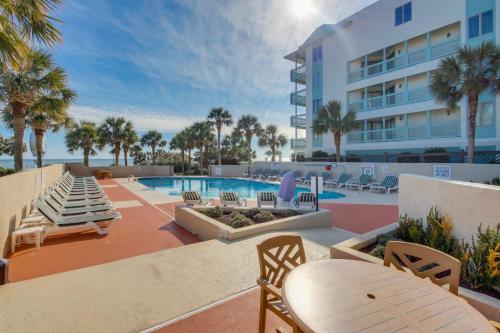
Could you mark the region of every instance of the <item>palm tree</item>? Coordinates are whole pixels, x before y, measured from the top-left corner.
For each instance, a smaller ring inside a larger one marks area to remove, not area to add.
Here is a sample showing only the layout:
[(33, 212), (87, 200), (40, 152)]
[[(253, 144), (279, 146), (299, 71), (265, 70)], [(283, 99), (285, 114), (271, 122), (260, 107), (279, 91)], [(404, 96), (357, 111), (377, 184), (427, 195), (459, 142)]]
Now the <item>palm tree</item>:
[(2, 64), (13, 64), (17, 65), (22, 63), (24, 57), (29, 50), (27, 44), (32, 41), (50, 46), (61, 41), (61, 33), (53, 23), (57, 20), (50, 16), (50, 11), (60, 4), (61, 0), (26, 1), (18, 0), (4, 0), (0, 2), (0, 60)]
[(119, 166), (119, 157), (121, 149), (121, 144), (125, 136), (125, 128), (127, 121), (122, 117), (107, 117), (98, 129), (99, 133), (99, 148), (103, 148), (104, 146), (108, 144), (112, 146), (112, 152), (114, 155), (114, 165)]
[(467, 163), (473, 163), (475, 143), (475, 137), (476, 121), (479, 97), (483, 92), (490, 91), (497, 95), (500, 88), (500, 81), (498, 74), (500, 67), (500, 50), (493, 42), (485, 42), (480, 47), (474, 48), (466, 46), (461, 46), (456, 56), (448, 57), (442, 60), (432, 76), (430, 87), (430, 92), (438, 102), (447, 104), (450, 109), (455, 109), (458, 103), (462, 98), (467, 97), (468, 107), (468, 136)]
[(181, 164), (182, 174), (184, 174), (185, 162), (185, 152), (188, 146), (188, 142), (187, 144), (188, 139), (187, 135), (186, 130), (183, 130), (175, 135), (172, 139), (170, 143), (170, 149), (173, 150), (177, 149), (181, 151)]
[(224, 110), (221, 106), (216, 108), (212, 108), (208, 116), (210, 123), (216, 128), (217, 134), (217, 147), (218, 161), (218, 165), (221, 165), (221, 134), (222, 126), (231, 126), (233, 123), (232, 117), (228, 110)]
[(271, 152), (271, 161), (275, 163), (276, 159), (277, 149), (287, 144), (287, 138), (282, 134), (278, 134), (278, 127), (275, 125), (268, 125), (265, 129), (261, 134), (259, 138), (259, 142), (258, 142), (261, 147), (269, 147)]
[(222, 152), (225, 159), (235, 161), (239, 161), (243, 160), (246, 156), (246, 144), (242, 139), (240, 134), (237, 130), (233, 130), (231, 134), (225, 136), (222, 142)]
[(67, 77), (64, 69), (54, 64), (52, 55), (45, 51), (37, 50), (29, 50), (24, 60), (16, 66), (5, 66), (4, 70), (0, 72), (0, 101), (8, 106), (3, 111), (12, 111), (12, 124), (14, 132), (14, 157), (16, 170), (22, 170), (23, 166), (23, 158), (22, 154), (24, 143), (23, 143), (27, 112), (32, 106), (41, 105), (53, 106), (58, 104), (58, 107), (67, 106), (73, 100), (75, 96), (73, 92), (67, 88)]
[(211, 131), (212, 133), (212, 125), (207, 121), (202, 122), (195, 122), (192, 126), (193, 134), (196, 139), (195, 147), (199, 149), (200, 162), (200, 166), (201, 174), (203, 174), (203, 170), (204, 164), (203, 166), (204, 154), (203, 156), (204, 148), (206, 147), (213, 137)]
[(141, 146), (147, 146), (151, 147), (152, 160), (152, 164), (154, 165), (156, 160), (156, 148), (158, 147), (162, 147), (166, 146), (167, 142), (166, 140), (163, 140), (162, 134), (159, 132), (155, 130), (150, 130), (143, 135), (140, 140)]
[(138, 140), (138, 136), (136, 131), (135, 130), (131, 121), (127, 121), (125, 125), (124, 131), (124, 135), (122, 144), (122, 148), (124, 155), (124, 162), (125, 166), (128, 166), (128, 153), (130, 149)]
[(246, 159), (248, 163), (248, 167), (249, 169), (252, 159), (253, 155), (253, 151), (251, 147), (251, 141), (254, 136), (259, 136), (262, 132), (262, 127), (258, 120), (256, 116), (250, 115), (243, 115), (238, 121), (236, 128), (242, 137), (245, 138), (246, 144)]
[(188, 173), (192, 172), (191, 171), (192, 162), (192, 158), (191, 154), (193, 149), (195, 148), (196, 138), (196, 134), (194, 130), (193, 131), (193, 126), (184, 129), (186, 138), (186, 148), (188, 152)]
[(342, 117), (342, 107), (341, 102), (336, 100), (330, 100), (327, 104), (320, 108), (313, 121), (313, 131), (317, 134), (322, 134), (330, 132), (334, 135), (334, 142), (336, 149), (336, 161), (340, 163), (340, 148), (342, 135), (356, 129), (359, 125), (356, 121), (356, 116), (355, 112), (349, 111)]
[(95, 123), (81, 120), (79, 124), (74, 124), (72, 128), (66, 133), (65, 139), (68, 152), (73, 153), (77, 150), (82, 150), (84, 158), (84, 165), (87, 166), (89, 165), (89, 156), (95, 156), (97, 152), (96, 152), (95, 148), (97, 148), (99, 140), (99, 133)]

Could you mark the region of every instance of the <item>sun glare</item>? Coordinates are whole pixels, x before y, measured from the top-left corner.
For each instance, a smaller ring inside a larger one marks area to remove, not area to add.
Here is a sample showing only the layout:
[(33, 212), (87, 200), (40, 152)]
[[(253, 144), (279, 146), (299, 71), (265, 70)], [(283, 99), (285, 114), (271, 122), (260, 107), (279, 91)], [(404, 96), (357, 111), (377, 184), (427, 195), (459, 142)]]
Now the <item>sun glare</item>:
[(293, 15), (297, 17), (302, 18), (309, 16), (314, 12), (314, 6), (311, 0), (293, 0), (291, 7)]

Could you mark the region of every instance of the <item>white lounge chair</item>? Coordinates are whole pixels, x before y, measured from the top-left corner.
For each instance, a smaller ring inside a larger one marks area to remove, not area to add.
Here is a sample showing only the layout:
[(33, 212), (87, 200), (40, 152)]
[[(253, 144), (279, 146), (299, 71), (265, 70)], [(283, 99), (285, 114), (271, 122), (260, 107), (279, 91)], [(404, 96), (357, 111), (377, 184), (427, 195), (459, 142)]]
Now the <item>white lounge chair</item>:
[(311, 177), (315, 177), (317, 176), (317, 172), (313, 171), (309, 171), (303, 179), (301, 183), (305, 185), (309, 185), (311, 182)]
[(354, 179), (347, 182), (345, 186), (346, 186), (346, 189), (352, 190), (356, 190), (360, 191), (366, 188), (369, 189), (372, 184), (370, 176), (366, 175), (367, 174), (362, 174), (358, 179)]
[(205, 201), (203, 201), (199, 192), (195, 191), (183, 191), (182, 193), (182, 197), (186, 205), (191, 206), (197, 205), (198, 206), (205, 206), (213, 204), (213, 200)]
[(380, 192), (380, 191), (384, 192), (388, 194), (392, 191), (398, 191), (398, 177), (396, 176), (386, 176), (381, 183), (375, 183), (370, 186), (370, 190), (373, 192)]
[(259, 192), (257, 195), (257, 205), (260, 209), (263, 206), (272, 206), (274, 209), (277, 205), (277, 197), (276, 193), (272, 192)]
[(337, 180), (327, 180), (324, 184), (328, 187), (336, 187), (340, 188), (344, 186), (351, 178), (351, 175), (348, 173), (342, 173)]
[(237, 193), (233, 192), (221, 192), (219, 195), (220, 200), (223, 207), (246, 207), (247, 205), (247, 200), (245, 199), (240, 200), (240, 199)]
[(300, 192), (297, 197), (293, 199), (292, 204), (293, 207), (297, 209), (315, 209), (316, 207), (316, 197), (314, 193), (308, 192)]

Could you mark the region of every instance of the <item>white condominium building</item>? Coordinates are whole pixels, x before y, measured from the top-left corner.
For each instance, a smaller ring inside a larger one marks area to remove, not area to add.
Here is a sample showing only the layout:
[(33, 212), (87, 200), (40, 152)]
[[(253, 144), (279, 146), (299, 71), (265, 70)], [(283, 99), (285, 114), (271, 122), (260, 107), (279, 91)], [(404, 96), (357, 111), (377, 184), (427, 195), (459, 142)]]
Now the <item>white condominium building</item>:
[[(500, 35), (499, 12), (500, 0), (380, 0), (336, 24), (326, 24), (318, 27), (298, 49), (284, 57), (295, 63), (289, 77), (295, 87), (289, 99), (295, 109), (290, 125), (296, 129), (296, 136), (291, 143), (294, 151), (310, 157), (314, 151), (322, 151), (331, 154), (335, 152), (332, 134), (315, 135), (311, 128), (314, 115), (322, 105), (333, 99), (341, 101), (344, 112), (351, 110), (356, 112), (360, 128), (343, 136), (341, 149), (342, 154), (361, 156), (382, 154), (421, 153), (432, 147), (442, 147), (451, 152), (465, 150), (467, 146), (467, 104), (465, 100), (460, 103), (458, 109), (450, 110), (445, 105), (437, 103), (430, 94), (428, 88), (430, 77), (442, 58), (455, 54), (459, 45), (477, 46), (486, 41), (498, 42), (495, 35)], [(500, 117), (495, 109), (500, 99), (489, 92), (480, 96), (476, 133), (476, 150), (500, 150)]]

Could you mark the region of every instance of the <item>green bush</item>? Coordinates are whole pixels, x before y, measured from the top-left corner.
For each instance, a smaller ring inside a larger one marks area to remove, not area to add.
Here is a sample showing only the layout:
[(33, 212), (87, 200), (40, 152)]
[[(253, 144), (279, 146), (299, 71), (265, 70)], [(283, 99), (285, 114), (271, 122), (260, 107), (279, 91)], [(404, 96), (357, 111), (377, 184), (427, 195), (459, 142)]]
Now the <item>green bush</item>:
[(430, 247), (434, 248), (440, 251), (447, 253), (451, 253), (456, 247), (458, 243), (457, 239), (451, 235), (452, 225), (451, 218), (447, 215), (441, 216), (438, 211), (436, 207), (432, 207), (427, 217), (426, 233), (425, 238), (425, 244)]
[(381, 244), (377, 244), (374, 249), (373, 248), (370, 252), (371, 255), (382, 259), (384, 258), (385, 250), (385, 246)]
[(243, 215), (248, 218), (253, 219), (254, 216), (260, 213), (260, 209), (256, 208), (251, 208), (242, 212)]
[(395, 237), (404, 241), (408, 241), (417, 243), (421, 244), (424, 243), (424, 235), (425, 233), (422, 220), (418, 219), (411, 218), (406, 215), (400, 217), (398, 222), (398, 226), (394, 232), (394, 237)]
[(319, 150), (315, 151), (312, 152), (312, 157), (315, 158), (329, 157), (329, 154), (326, 152)]
[(274, 219), (274, 215), (271, 212), (267, 211), (261, 211), (253, 217), (253, 221), (257, 223), (261, 223), (271, 221)]
[(251, 220), (246, 217), (242, 214), (238, 212), (232, 212), (231, 215), (230, 226), (234, 228), (239, 228), (251, 225)]
[(3, 176), (9, 175), (14, 173), (16, 172), (15, 169), (0, 167), (0, 177)]
[(209, 217), (213, 218), (217, 218), (222, 216), (223, 214), (223, 209), (218, 206), (214, 206), (216, 207), (212, 207), (204, 211), (204, 214)]
[(487, 290), (491, 290), (493, 286), (500, 284), (500, 223), (495, 230), (489, 227), (483, 231), (481, 224), (478, 228), (478, 232), (476, 238), (472, 237), (471, 244), (462, 240), (455, 254), (456, 257), (460, 259), (462, 264), (461, 269), (461, 278), (462, 284), (471, 288), (483, 288)]
[(295, 210), (291, 209), (287, 209), (282, 211), (281, 210), (280, 215), (282, 215), (284, 217), (290, 217), (298, 215), (298, 211), (297, 213)]

